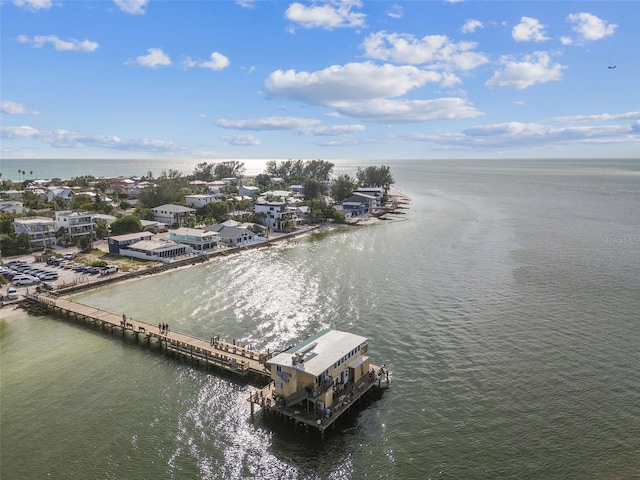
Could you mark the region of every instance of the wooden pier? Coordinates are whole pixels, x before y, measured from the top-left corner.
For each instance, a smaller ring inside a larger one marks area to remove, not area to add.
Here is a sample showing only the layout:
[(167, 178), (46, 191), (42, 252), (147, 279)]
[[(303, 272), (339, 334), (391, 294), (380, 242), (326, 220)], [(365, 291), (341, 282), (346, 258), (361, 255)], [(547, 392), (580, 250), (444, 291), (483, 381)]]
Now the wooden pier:
[(37, 293), (24, 295), (28, 309), (51, 312), (76, 320), (89, 321), (113, 333), (135, 336), (137, 341), (146, 340), (150, 346), (152, 340), (158, 344), (167, 352), (171, 352), (205, 365), (242, 376), (252, 374), (268, 379), (270, 383), (249, 395), (252, 416), (256, 407), (261, 408), (265, 414), (270, 413), (293, 423), (295, 430), (300, 426), (307, 432), (311, 429), (319, 431), (323, 438), (326, 428), (335, 427), (335, 422), (345, 413), (360, 402), (362, 396), (374, 387), (381, 388), (384, 377), (385, 386), (389, 386), (389, 369), (385, 366), (370, 365), (370, 373), (361, 377), (357, 382), (339, 386), (341, 390), (334, 393), (336, 400), (323, 411), (306, 411), (302, 405), (287, 406), (278, 401), (274, 394), (275, 384), (265, 363), (280, 352), (261, 353), (233, 344), (221, 341), (215, 336), (209, 342), (171, 329), (164, 330), (159, 326), (48, 294)]
[(239, 375), (255, 374), (264, 377), (270, 378), (270, 372), (265, 366), (265, 362), (278, 352), (265, 354), (222, 341), (215, 337), (208, 341), (175, 331), (170, 328), (164, 331), (156, 325), (71, 301), (63, 298), (41, 294), (27, 294), (25, 297), (28, 303), (36, 303), (38, 307), (78, 320), (89, 321), (113, 332), (121, 332), (123, 336), (127, 334), (146, 340), (150, 343), (153, 340), (160, 344), (167, 352), (173, 352), (196, 361)]

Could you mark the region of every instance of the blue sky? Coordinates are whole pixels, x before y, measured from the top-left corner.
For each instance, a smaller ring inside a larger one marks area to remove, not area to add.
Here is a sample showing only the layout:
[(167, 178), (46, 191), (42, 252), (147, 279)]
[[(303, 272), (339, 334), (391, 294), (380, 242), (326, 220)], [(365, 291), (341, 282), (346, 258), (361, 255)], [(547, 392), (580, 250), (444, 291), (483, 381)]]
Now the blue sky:
[(0, 0), (1, 158), (188, 158), (215, 161), (219, 159), (288, 158), (352, 159), (638, 157), (640, 138), (640, 1), (371, 1), (345, 0), (310, 2), (233, 0), (102, 0), (98, 1)]

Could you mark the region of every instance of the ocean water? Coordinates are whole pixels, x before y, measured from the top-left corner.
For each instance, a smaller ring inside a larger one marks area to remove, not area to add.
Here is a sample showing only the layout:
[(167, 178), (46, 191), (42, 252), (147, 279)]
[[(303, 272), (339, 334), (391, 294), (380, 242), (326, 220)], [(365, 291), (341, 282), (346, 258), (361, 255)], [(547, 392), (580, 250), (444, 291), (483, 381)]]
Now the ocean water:
[[(398, 188), (412, 198), (412, 204), (391, 220), (369, 227), (340, 229), (276, 247), (255, 251), (76, 296), (77, 301), (154, 323), (169, 322), (174, 329), (207, 339), (214, 334), (261, 350), (280, 348), (327, 327), (343, 329), (369, 337), (371, 360), (391, 366), (391, 386), (344, 421), (324, 440), (258, 414), (252, 419), (247, 398), (251, 385), (211, 373), (91, 327), (56, 318), (23, 316), (0, 322), (0, 478), (335, 479), (469, 479), (473, 478), (556, 479), (640, 478), (640, 160), (481, 161), (389, 161)], [(335, 170), (354, 173), (357, 164), (342, 161)], [(60, 178), (69, 173), (62, 164)]]

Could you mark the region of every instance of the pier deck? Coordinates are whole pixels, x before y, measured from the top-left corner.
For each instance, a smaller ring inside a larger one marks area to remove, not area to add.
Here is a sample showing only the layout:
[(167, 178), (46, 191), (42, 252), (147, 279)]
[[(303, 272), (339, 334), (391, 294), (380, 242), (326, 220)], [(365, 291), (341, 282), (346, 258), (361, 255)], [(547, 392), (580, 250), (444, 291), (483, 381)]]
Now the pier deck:
[(161, 344), (165, 349), (220, 368), (227, 371), (242, 375), (249, 373), (256, 374), (270, 378), (269, 370), (265, 367), (265, 363), (275, 352), (266, 354), (258, 352), (213, 338), (208, 341), (172, 330), (162, 331), (157, 324), (152, 324), (110, 312), (58, 297), (41, 294), (28, 294), (26, 297), (28, 301), (36, 302), (47, 309), (69, 317), (90, 321), (112, 330), (121, 331), (123, 335), (129, 333), (135, 335), (137, 339), (141, 336), (149, 341), (155, 340)]

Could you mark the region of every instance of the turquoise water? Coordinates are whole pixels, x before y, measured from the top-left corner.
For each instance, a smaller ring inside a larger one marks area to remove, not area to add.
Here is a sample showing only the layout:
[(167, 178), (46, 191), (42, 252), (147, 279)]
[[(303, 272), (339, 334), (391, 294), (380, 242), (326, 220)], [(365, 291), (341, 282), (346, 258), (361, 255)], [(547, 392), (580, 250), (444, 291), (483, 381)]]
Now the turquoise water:
[[(429, 478), (638, 478), (640, 467), (640, 161), (419, 162), (390, 162), (399, 189), (413, 198), (412, 206), (394, 221), (363, 228), (348, 228), (158, 276), (118, 285), (76, 297), (78, 301), (155, 323), (165, 321), (175, 329), (207, 339), (214, 333), (261, 350), (279, 348), (330, 326), (370, 337), (371, 361), (388, 364), (392, 370), (391, 387), (342, 424), (342, 429), (323, 440), (258, 415), (252, 419), (246, 399), (251, 385), (223, 378), (91, 327), (53, 318), (24, 316), (0, 322), (1, 382), (0, 471), (2, 478), (226, 478), (344, 479), (380, 478), (424, 479)], [(355, 168), (347, 163), (338, 166), (342, 172)]]

